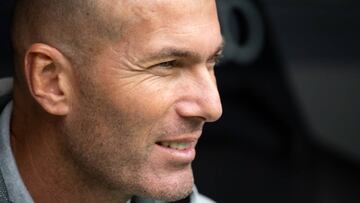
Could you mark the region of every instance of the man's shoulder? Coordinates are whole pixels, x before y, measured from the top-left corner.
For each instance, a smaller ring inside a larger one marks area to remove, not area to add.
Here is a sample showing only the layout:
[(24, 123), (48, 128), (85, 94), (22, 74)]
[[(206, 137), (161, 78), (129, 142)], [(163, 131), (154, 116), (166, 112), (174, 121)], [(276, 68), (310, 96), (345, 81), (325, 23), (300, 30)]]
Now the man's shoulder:
[[(1, 113), (7, 104), (11, 99), (12, 79), (10, 78), (1, 78), (0, 81), (0, 115)], [(9, 199), (8, 192), (6, 188), (5, 182), (3, 176), (1, 169), (0, 172), (0, 202), (2, 203), (6, 203), (10, 202)]]
[(10, 202), (8, 193), (5, 183), (1, 170), (0, 171), (0, 202), (2, 203), (6, 203)]

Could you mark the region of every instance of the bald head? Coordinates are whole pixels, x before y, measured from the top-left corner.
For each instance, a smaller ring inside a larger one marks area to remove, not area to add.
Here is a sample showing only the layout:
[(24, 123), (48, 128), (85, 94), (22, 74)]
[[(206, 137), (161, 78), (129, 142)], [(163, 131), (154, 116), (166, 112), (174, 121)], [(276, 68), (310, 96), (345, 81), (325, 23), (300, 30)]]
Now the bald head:
[(18, 0), (14, 16), (13, 31), (13, 42), (16, 56), (15, 63), (21, 66), (17, 61), (21, 61), (26, 51), (32, 43), (45, 43), (57, 49), (78, 66), (89, 60), (91, 54), (96, 54), (101, 47), (100, 45), (119, 37), (120, 25), (118, 12), (113, 12), (114, 7), (110, 6), (110, 1), (86, 0)]

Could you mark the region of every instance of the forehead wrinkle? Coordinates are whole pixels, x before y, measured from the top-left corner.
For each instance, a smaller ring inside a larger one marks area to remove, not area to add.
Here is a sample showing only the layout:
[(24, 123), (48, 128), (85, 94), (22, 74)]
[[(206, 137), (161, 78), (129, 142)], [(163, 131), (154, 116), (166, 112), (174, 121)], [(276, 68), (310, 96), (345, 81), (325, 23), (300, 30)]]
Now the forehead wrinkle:
[[(143, 43), (148, 44), (152, 38), (151, 44), (157, 44), (158, 49), (153, 50), (149, 49), (142, 50), (140, 54), (136, 54), (131, 61), (137, 64), (145, 62), (144, 58), (153, 58), (160, 55), (164, 57), (170, 56), (181, 57), (195, 56), (198, 59), (200, 54), (195, 54), (197, 50), (187, 50), (187, 47), (172, 47), (171, 50), (160, 50), (162, 44), (169, 48), (173, 44), (178, 42), (182, 44), (184, 39), (187, 35), (201, 37), (201, 35), (209, 31), (208, 27), (213, 28), (216, 33), (219, 27), (217, 19), (214, 20), (213, 16), (209, 19), (206, 14), (207, 9), (202, 8), (204, 7), (208, 7), (213, 4), (207, 4), (206, 1), (200, 1), (194, 2), (189, 5), (184, 4), (185, 10), (195, 10), (200, 11), (202, 17), (196, 19), (196, 24), (192, 23), (188, 23), (189, 18), (183, 15), (179, 17), (180, 13), (176, 10), (171, 1), (165, 1), (161, 0), (155, 1), (147, 1), (142, 5), (136, 4), (140, 1), (134, 0), (133, 2), (129, 1), (123, 5), (130, 4), (126, 12), (131, 12), (127, 16), (130, 20), (127, 25), (129, 33), (133, 32), (138, 33), (147, 30), (146, 34), (140, 38), (135, 39), (139, 42), (139, 39)], [(127, 48), (129, 49), (124, 49), (127, 41), (132, 39), (131, 35), (128, 37), (124, 37), (122, 41), (118, 43), (115, 49), (120, 49), (117, 51), (127, 52), (126, 56), (132, 54), (133, 46)], [(213, 52), (217, 47), (212, 46), (205, 52)], [(155, 56), (153, 57), (146, 57), (147, 54)], [(168, 2), (169, 5), (164, 5), (163, 2)], [(162, 13), (170, 17), (168, 18), (163, 16)], [(176, 19), (176, 26), (172, 21)], [(175, 14), (170, 12), (170, 11), (174, 10)], [(199, 7), (200, 5), (204, 5), (203, 7)], [(139, 13), (139, 16), (134, 14)], [(184, 50), (186, 50), (186, 55)]]
[(144, 22), (148, 24), (159, 22), (164, 22), (162, 23), (171, 22), (175, 19), (178, 20), (184, 19), (196, 13), (200, 17), (207, 17), (208, 8), (215, 5), (215, 4), (212, 0), (210, 4), (208, 0), (198, 0), (187, 2), (189, 1), (177, 0), (149, 0), (145, 1), (135, 0), (124, 0), (123, 6), (125, 8), (128, 18), (129, 25), (135, 23)]
[[(153, 31), (148, 33), (149, 35), (158, 34), (162, 32), (166, 33), (169, 32), (174, 33), (180, 35), (185, 35), (192, 34), (201, 30), (201, 29), (209, 26), (213, 26), (213, 23), (209, 22), (207, 23), (206, 23), (190, 26), (186, 24), (188, 23), (184, 23), (184, 26), (180, 26), (181, 27), (179, 30), (179, 26), (172, 26), (171, 24), (166, 24), (165, 26), (157, 28), (157, 29)], [(185, 28), (186, 26), (186, 30)]]

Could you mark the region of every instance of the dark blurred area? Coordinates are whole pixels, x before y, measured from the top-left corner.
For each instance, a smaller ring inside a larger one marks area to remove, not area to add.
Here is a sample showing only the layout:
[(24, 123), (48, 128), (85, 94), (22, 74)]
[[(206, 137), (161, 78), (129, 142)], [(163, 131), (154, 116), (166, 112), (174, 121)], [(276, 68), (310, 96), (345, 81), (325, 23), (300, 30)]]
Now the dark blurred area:
[(10, 36), (11, 18), (12, 12), (14, 5), (15, 0), (3, 0), (1, 1), (0, 2), (0, 12), (1, 16), (0, 21), (0, 78), (12, 76), (13, 72), (13, 66), (11, 44)]
[[(219, 15), (226, 44), (223, 61), (217, 68), (217, 77), (223, 103), (223, 117), (216, 123), (207, 125), (198, 147), (198, 154), (194, 166), (195, 178), (199, 191), (220, 202), (245, 202), (260, 203), (265, 202), (288, 203), (343, 203), (360, 202), (360, 123), (360, 16), (360, 2), (352, 0), (229, 0), (218, 0)], [(0, 77), (12, 76), (12, 69), (9, 30), (12, 1), (1, 1)]]
[(220, 202), (228, 202), (337, 203), (360, 202), (360, 105), (360, 2), (337, 0), (328, 1), (322, 0), (311, 1), (279, 0), (223, 0), (218, 2), (223, 34), (226, 40), (225, 60), (217, 68), (218, 83), (222, 97), (224, 112), (220, 122), (208, 125), (198, 147), (198, 157), (194, 165), (194, 169), (199, 190)]

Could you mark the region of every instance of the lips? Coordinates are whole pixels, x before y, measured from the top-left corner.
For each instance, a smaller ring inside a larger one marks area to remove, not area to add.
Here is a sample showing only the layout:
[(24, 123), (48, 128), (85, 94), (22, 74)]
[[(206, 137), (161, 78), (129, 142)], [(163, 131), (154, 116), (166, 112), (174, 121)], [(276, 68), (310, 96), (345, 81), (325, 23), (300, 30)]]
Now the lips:
[(163, 138), (156, 142), (156, 144), (162, 147), (180, 151), (183, 151), (188, 149), (195, 148), (196, 145), (198, 140), (201, 135), (202, 131), (201, 130), (194, 133), (185, 135), (174, 137), (167, 138)]
[(199, 138), (201, 134), (201, 132), (195, 134), (183, 136), (175, 138), (166, 138), (156, 142), (157, 147), (160, 157), (163, 157), (165, 161), (166, 160), (171, 162), (182, 163), (191, 163), (195, 158), (196, 150), (195, 152), (195, 147)]
[(176, 150), (184, 150), (188, 149), (193, 146), (192, 142), (176, 141), (165, 141), (163, 142), (158, 142), (157, 144), (162, 146), (168, 148)]

